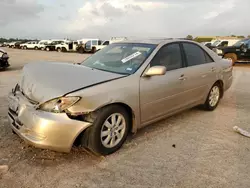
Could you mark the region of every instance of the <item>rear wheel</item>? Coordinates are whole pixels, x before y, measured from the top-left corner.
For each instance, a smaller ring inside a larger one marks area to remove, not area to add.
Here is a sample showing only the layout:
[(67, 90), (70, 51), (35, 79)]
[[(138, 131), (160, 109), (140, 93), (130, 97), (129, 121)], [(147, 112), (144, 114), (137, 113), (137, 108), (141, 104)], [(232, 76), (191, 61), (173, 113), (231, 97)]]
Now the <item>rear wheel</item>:
[(38, 47), (37, 46), (33, 49), (38, 50)]
[(22, 48), (26, 50), (27, 48), (27, 46), (25, 46)]
[(236, 65), (235, 64), (237, 61), (237, 55), (234, 53), (228, 53), (224, 55), (224, 58), (227, 59), (228, 58), (232, 60), (232, 65)]
[(215, 83), (212, 87), (207, 97), (207, 99), (204, 105), (204, 108), (209, 111), (212, 111), (217, 107), (222, 96), (222, 88), (220, 84), (219, 83)]
[(62, 49), (62, 52), (67, 52), (67, 50), (64, 46)]
[(91, 51), (92, 53), (96, 53), (96, 47), (93, 47)]
[(122, 146), (126, 139), (128, 134), (131, 121), (127, 111), (122, 107), (118, 105), (113, 105), (104, 108), (98, 111), (93, 120), (93, 125), (85, 131), (81, 140), (82, 144), (87, 147), (94, 152), (103, 155), (107, 155), (115, 152)]
[(62, 52), (62, 49), (61, 48), (57, 48), (58, 53), (59, 52)]
[(50, 48), (48, 47), (46, 47), (46, 51), (50, 51)]

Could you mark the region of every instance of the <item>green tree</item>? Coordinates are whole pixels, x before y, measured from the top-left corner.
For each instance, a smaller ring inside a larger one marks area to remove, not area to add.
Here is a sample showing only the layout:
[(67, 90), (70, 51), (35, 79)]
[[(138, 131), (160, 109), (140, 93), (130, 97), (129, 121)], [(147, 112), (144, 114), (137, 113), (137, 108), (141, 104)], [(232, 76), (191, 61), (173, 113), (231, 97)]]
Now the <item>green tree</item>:
[(236, 36), (239, 38), (245, 38), (245, 36), (241, 35), (243, 36)]

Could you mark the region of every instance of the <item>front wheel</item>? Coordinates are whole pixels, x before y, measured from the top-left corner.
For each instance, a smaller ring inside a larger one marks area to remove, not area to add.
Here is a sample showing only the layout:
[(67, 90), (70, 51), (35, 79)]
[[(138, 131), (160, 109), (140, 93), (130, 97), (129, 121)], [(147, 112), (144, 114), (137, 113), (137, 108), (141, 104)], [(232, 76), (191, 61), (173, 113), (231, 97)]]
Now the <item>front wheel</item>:
[(83, 145), (87, 146), (91, 150), (96, 153), (103, 155), (107, 155), (115, 152), (122, 146), (126, 139), (128, 134), (131, 121), (127, 111), (122, 107), (117, 105), (113, 105), (104, 108), (97, 112), (97, 114), (92, 126), (85, 131), (81, 141)]
[(209, 111), (213, 111), (218, 105), (222, 95), (222, 91), (221, 91), (222, 89), (220, 85), (221, 84), (215, 83), (212, 87), (209, 93), (206, 101), (204, 105), (205, 109)]
[(50, 48), (48, 47), (46, 47), (46, 51), (50, 51)]

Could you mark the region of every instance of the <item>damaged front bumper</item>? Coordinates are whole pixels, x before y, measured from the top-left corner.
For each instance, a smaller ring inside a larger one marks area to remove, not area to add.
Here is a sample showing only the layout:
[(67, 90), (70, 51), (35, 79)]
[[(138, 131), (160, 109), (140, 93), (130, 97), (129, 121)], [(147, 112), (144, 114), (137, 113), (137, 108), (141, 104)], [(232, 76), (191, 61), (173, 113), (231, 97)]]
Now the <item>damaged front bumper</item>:
[(23, 139), (28, 143), (36, 147), (44, 149), (48, 149), (61, 152), (70, 152), (72, 146), (75, 140), (80, 133), (92, 124), (89, 123), (70, 119), (66, 114), (62, 113), (59, 114), (46, 112), (38, 110), (36, 110), (35, 105), (24, 96), (21, 92), (17, 92), (13, 91), (8, 95), (9, 105), (8, 118), (12, 129)]
[(9, 61), (8, 63), (8, 59), (4, 59), (6, 58), (2, 59), (4, 58), (0, 58), (0, 68), (6, 68), (10, 66)]

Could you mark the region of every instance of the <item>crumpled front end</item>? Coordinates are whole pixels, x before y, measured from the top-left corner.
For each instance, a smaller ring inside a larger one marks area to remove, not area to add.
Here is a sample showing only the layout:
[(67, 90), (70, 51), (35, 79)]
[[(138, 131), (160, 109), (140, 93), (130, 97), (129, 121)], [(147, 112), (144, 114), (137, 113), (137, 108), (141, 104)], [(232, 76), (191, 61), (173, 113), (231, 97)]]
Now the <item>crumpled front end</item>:
[(7, 53), (3, 52), (0, 50), (0, 68), (6, 68), (10, 66), (8, 61), (9, 59), (9, 57)]
[(90, 123), (81, 121), (73, 120), (68, 117), (66, 113), (51, 113), (42, 111), (36, 109), (37, 105), (34, 101), (32, 101), (25, 97), (17, 86), (8, 96), (9, 104), (8, 118), (12, 129), (23, 139), (28, 143), (36, 147), (44, 149), (48, 149), (63, 152), (69, 152), (75, 140), (80, 133), (91, 125)]

